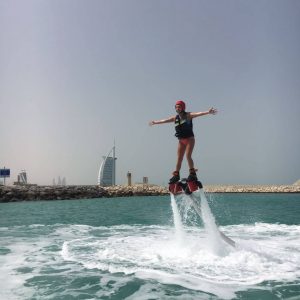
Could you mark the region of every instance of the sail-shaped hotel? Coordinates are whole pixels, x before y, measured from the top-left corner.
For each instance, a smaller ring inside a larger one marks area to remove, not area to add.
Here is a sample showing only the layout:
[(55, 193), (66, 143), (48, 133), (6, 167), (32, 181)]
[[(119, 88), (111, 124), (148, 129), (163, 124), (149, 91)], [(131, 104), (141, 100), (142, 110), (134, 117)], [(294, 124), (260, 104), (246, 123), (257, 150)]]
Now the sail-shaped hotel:
[(98, 174), (98, 179), (97, 184), (101, 186), (111, 186), (116, 184), (116, 165), (115, 148), (115, 144), (106, 156), (103, 156), (103, 160), (100, 166)]

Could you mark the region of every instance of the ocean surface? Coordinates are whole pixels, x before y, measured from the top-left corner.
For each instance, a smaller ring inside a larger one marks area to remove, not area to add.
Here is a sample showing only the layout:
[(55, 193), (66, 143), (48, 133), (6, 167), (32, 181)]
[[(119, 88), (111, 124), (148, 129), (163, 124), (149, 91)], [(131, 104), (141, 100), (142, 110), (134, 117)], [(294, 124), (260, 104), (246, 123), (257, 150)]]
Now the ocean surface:
[[(153, 197), (138, 197), (4, 203), (0, 204), (0, 300), (31, 299), (123, 299), (132, 300), (155, 299), (244, 299), (251, 300), (270, 299), (300, 299), (300, 194), (207, 194), (205, 199), (198, 195), (194, 197), (194, 202), (187, 196), (173, 198), (169, 196)], [(235, 246), (228, 244), (220, 232), (235, 242)], [(200, 216), (194, 210), (196, 202)]]

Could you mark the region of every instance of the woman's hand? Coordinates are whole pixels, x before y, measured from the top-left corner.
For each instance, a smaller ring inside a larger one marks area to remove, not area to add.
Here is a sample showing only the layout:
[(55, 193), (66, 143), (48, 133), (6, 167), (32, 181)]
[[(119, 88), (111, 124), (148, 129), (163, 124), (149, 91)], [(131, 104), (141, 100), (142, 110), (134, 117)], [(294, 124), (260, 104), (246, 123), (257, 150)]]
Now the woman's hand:
[(213, 114), (214, 115), (218, 112), (217, 109), (216, 109), (212, 107), (212, 108), (209, 109), (209, 114)]

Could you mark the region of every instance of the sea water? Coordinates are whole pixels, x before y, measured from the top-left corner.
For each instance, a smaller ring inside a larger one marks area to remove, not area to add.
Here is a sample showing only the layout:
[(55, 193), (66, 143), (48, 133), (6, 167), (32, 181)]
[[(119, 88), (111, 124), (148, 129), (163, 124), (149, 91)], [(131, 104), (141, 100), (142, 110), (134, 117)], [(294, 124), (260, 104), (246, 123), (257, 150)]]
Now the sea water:
[[(163, 299), (300, 299), (300, 194), (210, 194), (206, 195), (208, 207), (201, 207), (201, 211), (209, 209), (208, 219), (204, 220), (196, 214), (189, 201), (184, 197), (171, 201), (170, 196), (158, 197), (140, 197), (6, 203), (0, 204), (0, 299)], [(236, 242), (236, 248), (223, 244), (224, 251), (216, 251), (211, 241), (212, 229), (207, 224), (213, 225)]]

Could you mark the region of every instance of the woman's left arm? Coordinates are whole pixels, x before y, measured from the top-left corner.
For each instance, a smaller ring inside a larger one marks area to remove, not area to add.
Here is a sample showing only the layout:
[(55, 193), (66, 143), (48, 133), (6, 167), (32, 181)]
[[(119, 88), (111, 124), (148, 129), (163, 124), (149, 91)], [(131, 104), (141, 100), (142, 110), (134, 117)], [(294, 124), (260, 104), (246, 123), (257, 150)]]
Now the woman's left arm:
[(216, 109), (212, 107), (212, 109), (211, 107), (208, 111), (202, 112), (192, 112), (190, 113), (190, 117), (193, 118), (206, 115), (211, 114), (215, 115), (217, 113), (217, 109)]

